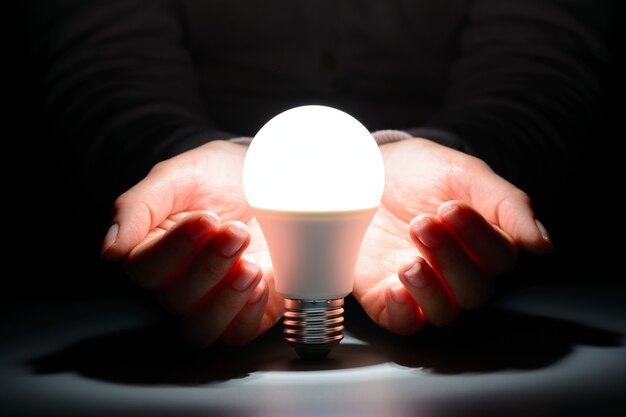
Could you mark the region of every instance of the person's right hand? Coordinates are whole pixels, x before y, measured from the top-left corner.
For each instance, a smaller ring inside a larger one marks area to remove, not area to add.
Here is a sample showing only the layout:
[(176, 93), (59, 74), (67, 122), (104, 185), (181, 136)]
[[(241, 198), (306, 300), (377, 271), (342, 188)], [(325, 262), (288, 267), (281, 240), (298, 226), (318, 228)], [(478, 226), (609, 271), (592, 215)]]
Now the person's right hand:
[(259, 226), (252, 214), (243, 194), (241, 174), (247, 146), (220, 141), (214, 141), (157, 164), (144, 179), (119, 197), (115, 203), (112, 225), (104, 240), (102, 258), (108, 261), (125, 261), (126, 271), (138, 285), (155, 291), (158, 299), (169, 311), (184, 317), (181, 327), (183, 339), (196, 346), (205, 347), (220, 339), (232, 344), (243, 344), (253, 339), (274, 325), (283, 313), (283, 300), (273, 289), (273, 273), (267, 247)]

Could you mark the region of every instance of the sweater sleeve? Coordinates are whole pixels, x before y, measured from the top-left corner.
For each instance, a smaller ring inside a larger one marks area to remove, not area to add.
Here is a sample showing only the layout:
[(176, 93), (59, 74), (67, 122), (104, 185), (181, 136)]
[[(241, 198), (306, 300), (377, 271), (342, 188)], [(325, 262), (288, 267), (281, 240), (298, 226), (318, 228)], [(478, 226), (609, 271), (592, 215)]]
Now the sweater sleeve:
[(71, 159), (76, 167), (75, 175), (82, 180), (84, 189), (90, 190), (101, 204), (110, 204), (115, 197), (142, 178), (156, 162), (209, 140), (235, 136), (217, 129), (208, 118), (198, 92), (198, 84), (191, 57), (185, 46), (185, 35), (176, 2), (165, 0), (44, 0), (26, 0), (21, 6), (29, 34), (30, 52), (39, 72), (45, 99), (45, 111), (59, 148), (66, 149), (64, 158)]
[(459, 51), (450, 71), (449, 87), (442, 108), (426, 125), (406, 132), (433, 138), (473, 154), (484, 160), (497, 172), (523, 188), (531, 190), (548, 177), (554, 178), (575, 160), (582, 148), (585, 137), (603, 117), (606, 90), (604, 79), (609, 67), (609, 55), (607, 46), (611, 1), (559, 0), (475, 0), (469, 4), (458, 47)]

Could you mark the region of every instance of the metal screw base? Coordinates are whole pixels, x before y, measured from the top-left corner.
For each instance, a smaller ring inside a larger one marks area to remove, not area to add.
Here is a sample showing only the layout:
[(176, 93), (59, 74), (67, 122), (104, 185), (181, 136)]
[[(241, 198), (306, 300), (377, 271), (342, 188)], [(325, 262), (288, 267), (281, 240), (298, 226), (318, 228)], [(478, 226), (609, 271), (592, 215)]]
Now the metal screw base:
[(343, 339), (344, 319), (343, 298), (326, 300), (311, 300), (285, 299), (284, 328), (284, 338), (296, 351), (304, 359), (321, 359), (327, 356), (335, 345)]

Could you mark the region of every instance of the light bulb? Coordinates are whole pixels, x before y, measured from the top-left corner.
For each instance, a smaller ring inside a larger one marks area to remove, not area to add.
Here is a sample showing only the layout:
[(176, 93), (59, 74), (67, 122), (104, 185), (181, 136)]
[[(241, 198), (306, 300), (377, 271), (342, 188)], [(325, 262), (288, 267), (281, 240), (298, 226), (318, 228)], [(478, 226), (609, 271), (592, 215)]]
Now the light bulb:
[(353, 116), (334, 108), (314, 104), (290, 109), (279, 114), (267, 122), (254, 137), (247, 152), (243, 169), (243, 183), (245, 195), (261, 228), (267, 243), (273, 267), (276, 291), (285, 298), (284, 338), (304, 358), (325, 357), (343, 337), (343, 299), (352, 292), (354, 268), (364, 235), (380, 203), (384, 186), (384, 168), (381, 153), (371, 133)]

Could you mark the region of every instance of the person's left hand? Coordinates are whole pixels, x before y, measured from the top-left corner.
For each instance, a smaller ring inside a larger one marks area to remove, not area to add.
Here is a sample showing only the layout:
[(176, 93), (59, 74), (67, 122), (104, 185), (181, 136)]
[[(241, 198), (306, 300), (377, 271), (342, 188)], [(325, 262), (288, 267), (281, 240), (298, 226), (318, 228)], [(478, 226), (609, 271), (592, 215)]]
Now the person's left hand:
[(273, 274), (269, 254), (262, 232), (244, 197), (241, 174), (247, 147), (225, 141), (215, 140), (156, 164), (144, 179), (119, 196), (114, 205), (113, 225), (105, 237), (102, 255), (107, 261), (123, 261), (127, 274), (138, 285), (152, 291), (160, 304), (169, 311), (181, 317), (181, 332), (184, 339), (195, 346), (206, 347), (218, 340), (237, 345), (247, 343), (269, 329), (282, 315), (284, 300), (274, 291)]
[(483, 304), (492, 294), (494, 277), (508, 272), (516, 265), (518, 248), (539, 254), (550, 251), (552, 246), (545, 230), (535, 219), (529, 196), (493, 172), (482, 160), (425, 139), (415, 138), (381, 146), (386, 170), (385, 189), (381, 204), (365, 236), (356, 266), (353, 294), (373, 320), (384, 328), (400, 334), (411, 334), (421, 329), (426, 321), (439, 326), (452, 322), (463, 309), (473, 309)]

